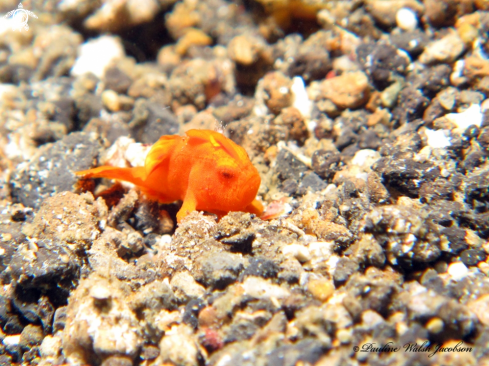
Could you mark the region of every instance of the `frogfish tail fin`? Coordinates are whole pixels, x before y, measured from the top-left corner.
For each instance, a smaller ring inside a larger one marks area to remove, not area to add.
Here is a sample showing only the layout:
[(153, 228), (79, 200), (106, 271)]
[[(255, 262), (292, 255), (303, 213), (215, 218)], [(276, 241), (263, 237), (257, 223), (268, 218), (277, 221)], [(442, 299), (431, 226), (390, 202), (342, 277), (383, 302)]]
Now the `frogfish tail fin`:
[(117, 167), (107, 166), (103, 166), (95, 168), (74, 173), (85, 178), (104, 178), (120, 180), (129, 182), (139, 186), (144, 186), (144, 181), (146, 177), (146, 173), (144, 167), (121, 168)]

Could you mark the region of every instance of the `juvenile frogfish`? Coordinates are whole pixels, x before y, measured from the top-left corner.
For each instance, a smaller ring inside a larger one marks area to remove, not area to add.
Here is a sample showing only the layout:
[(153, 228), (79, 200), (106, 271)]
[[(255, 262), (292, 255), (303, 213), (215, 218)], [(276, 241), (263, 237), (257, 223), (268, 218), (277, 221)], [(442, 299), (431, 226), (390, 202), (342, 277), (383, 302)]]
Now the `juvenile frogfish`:
[(88, 178), (107, 178), (130, 182), (137, 186), (149, 198), (164, 203), (170, 203), (181, 200), (183, 204), (177, 215), (178, 222), (193, 211), (200, 210), (216, 214), (221, 217), (231, 211), (241, 211), (261, 215), (263, 211), (263, 206), (256, 198), (261, 180), (259, 173), (250, 160), (244, 148), (217, 132), (209, 130), (193, 130), (186, 131), (186, 136), (170, 135), (163, 136), (153, 145), (145, 159), (145, 166), (125, 168), (103, 166), (75, 173)]

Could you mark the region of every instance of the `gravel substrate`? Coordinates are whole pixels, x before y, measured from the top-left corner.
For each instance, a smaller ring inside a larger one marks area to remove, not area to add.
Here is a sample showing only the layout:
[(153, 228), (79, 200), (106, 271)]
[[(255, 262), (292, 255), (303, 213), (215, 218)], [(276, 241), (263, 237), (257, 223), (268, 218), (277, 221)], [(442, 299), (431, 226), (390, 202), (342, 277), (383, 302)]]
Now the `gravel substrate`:
[[(12, 30), (13, 21), (2, 16), (18, 7), (17, 0), (2, 0), (0, 10), (0, 365), (186, 366), (405, 365), (489, 365), (489, 2), (485, 0), (252, 0), (240, 1), (210, 0), (25, 0), (22, 5), (38, 17), (29, 16), (29, 29)], [(179, 202), (164, 205), (149, 200), (133, 186), (104, 179), (80, 179), (75, 172), (106, 164), (124, 167), (143, 165), (148, 148), (163, 135), (181, 134), (195, 128), (217, 130), (245, 148), (262, 179), (258, 197), (267, 209), (262, 217), (235, 211), (218, 220), (214, 214), (194, 212), (176, 225)]]

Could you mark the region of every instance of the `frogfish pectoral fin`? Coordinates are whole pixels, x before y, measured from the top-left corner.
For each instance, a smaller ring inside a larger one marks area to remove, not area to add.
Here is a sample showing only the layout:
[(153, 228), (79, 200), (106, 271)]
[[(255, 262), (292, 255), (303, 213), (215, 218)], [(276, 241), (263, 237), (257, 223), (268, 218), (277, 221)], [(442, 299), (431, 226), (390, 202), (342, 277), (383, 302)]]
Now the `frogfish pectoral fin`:
[(261, 216), (264, 210), (264, 208), (261, 202), (256, 199), (254, 199), (244, 210), (244, 211), (255, 214), (259, 217)]
[(191, 213), (192, 212), (196, 210), (197, 205), (197, 201), (194, 196), (191, 192), (187, 191), (187, 193), (183, 201), (183, 204), (176, 216), (177, 218), (177, 222), (180, 223), (183, 219), (185, 217)]

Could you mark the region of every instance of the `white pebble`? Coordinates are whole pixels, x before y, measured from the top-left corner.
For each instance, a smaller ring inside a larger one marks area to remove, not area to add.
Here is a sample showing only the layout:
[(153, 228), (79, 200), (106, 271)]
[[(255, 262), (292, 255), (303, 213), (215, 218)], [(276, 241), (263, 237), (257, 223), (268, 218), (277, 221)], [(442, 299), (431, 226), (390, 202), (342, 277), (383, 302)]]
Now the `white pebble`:
[(332, 256), (334, 252), (334, 245), (335, 245), (334, 241), (325, 241), (323, 242), (314, 242), (309, 244), (309, 249), (311, 253), (312, 256), (319, 258), (328, 258)]
[(103, 286), (96, 285), (90, 289), (90, 296), (93, 298), (97, 300), (106, 300), (110, 298), (111, 296), (111, 291), (107, 287)]
[(396, 17), (396, 19), (398, 27), (406, 31), (412, 31), (416, 29), (418, 24), (418, 21), (416, 13), (411, 9), (407, 8), (402, 8), (397, 12)]
[(47, 335), (43, 340), (40, 347), (40, 352), (42, 357), (56, 357), (60, 354), (61, 347), (62, 340), (58, 337)]
[(242, 286), (246, 294), (254, 298), (263, 299), (275, 298), (278, 299), (285, 298), (290, 296), (290, 292), (285, 288), (272, 284), (268, 281), (258, 277), (249, 276), (243, 283)]
[(459, 60), (454, 63), (453, 67), (453, 71), (451, 75), (450, 76), (450, 81), (452, 85), (457, 86), (462, 84), (466, 82), (467, 81), (467, 77), (463, 76), (463, 73), (465, 65), (465, 61), (463, 60)]
[(444, 130), (433, 130), (426, 128), (425, 133), (426, 133), (428, 146), (432, 148), (444, 148), (450, 146), (451, 144), (449, 137), (448, 138)]
[(447, 271), (448, 273), (454, 281), (459, 281), (465, 277), (466, 277), (468, 273), (468, 269), (463, 262), (454, 262), (449, 265)]
[(459, 113), (452, 113), (445, 115), (446, 118), (457, 126), (452, 132), (462, 134), (469, 126), (474, 125), (480, 127), (483, 119), (483, 115), (481, 110), (481, 106), (477, 104), (473, 104), (463, 112)]
[(111, 36), (101, 36), (101, 37), (91, 40), (83, 44), (79, 48), (79, 55), (70, 73), (74, 76), (79, 76), (90, 72), (96, 75), (97, 77), (102, 78), (106, 69), (113, 61), (121, 58), (125, 55), (123, 47), (119, 38)]
[(352, 160), (351, 163), (354, 165), (360, 166), (366, 168), (370, 168), (375, 162), (381, 158), (380, 154), (377, 151), (369, 149), (362, 149), (355, 153), (355, 155)]
[(309, 252), (308, 248), (302, 245), (298, 244), (291, 244), (284, 247), (283, 246), (282, 252), (285, 256), (289, 254), (296, 258), (298, 261), (303, 262), (307, 262), (311, 257), (310, 250)]
[(368, 329), (373, 328), (385, 322), (384, 318), (379, 314), (373, 310), (367, 310), (362, 313), (361, 317), (363, 325), (368, 328)]
[(166, 234), (167, 235), (162, 235), (159, 241), (160, 241), (161, 244), (170, 244), (172, 241), (172, 237), (170, 235)]
[(20, 339), (21, 335), (19, 334), (15, 335), (11, 335), (7, 336), (3, 339), (3, 344), (6, 346), (12, 346), (17, 345), (20, 343)]

